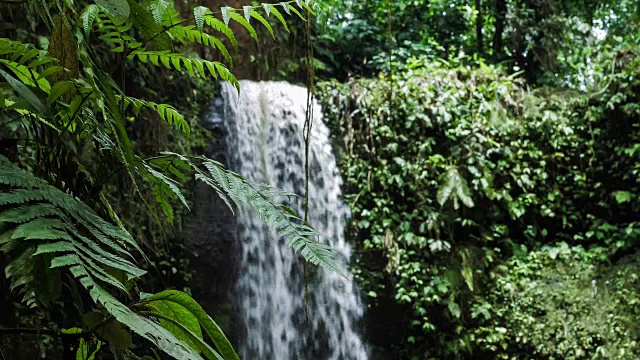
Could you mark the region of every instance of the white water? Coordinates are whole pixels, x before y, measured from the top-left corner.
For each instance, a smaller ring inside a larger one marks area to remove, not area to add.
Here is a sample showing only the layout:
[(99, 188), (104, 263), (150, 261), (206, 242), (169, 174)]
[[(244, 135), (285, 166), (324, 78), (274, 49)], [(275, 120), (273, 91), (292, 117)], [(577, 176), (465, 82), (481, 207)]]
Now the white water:
[[(356, 322), (364, 315), (354, 282), (333, 272), (312, 268), (308, 280), (309, 299), (306, 303), (308, 318), (305, 314), (304, 270), (299, 258), (282, 238), (276, 236), (267, 229), (259, 217), (247, 209), (240, 209), (238, 216), (238, 238), (242, 243), (240, 273), (236, 292), (233, 297), (238, 303), (245, 330), (243, 344), (239, 350), (242, 359), (281, 360), (295, 359), (306, 360), (340, 359), (351, 360), (364, 360), (368, 358), (366, 348), (356, 329)], [(300, 195), (304, 194), (304, 152), (303, 129), (305, 117), (307, 92), (305, 88), (282, 82), (257, 82), (241, 81), (241, 95), (229, 85), (223, 85), (224, 119), (231, 168), (255, 183), (267, 183), (280, 189)], [(309, 223), (325, 236), (327, 243), (338, 252), (345, 267), (351, 254), (350, 246), (345, 242), (344, 233), (348, 210), (340, 199), (341, 180), (329, 138), (329, 130), (323, 122), (321, 108), (315, 103), (310, 150)], [(303, 201), (301, 197), (289, 204), (296, 212), (301, 213)]]

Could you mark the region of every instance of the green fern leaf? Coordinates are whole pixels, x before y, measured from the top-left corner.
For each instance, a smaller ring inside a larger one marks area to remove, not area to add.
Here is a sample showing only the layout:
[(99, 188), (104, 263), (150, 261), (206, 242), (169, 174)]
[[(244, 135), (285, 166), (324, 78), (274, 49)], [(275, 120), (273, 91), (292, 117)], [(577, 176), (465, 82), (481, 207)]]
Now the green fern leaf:
[(311, 263), (323, 266), (336, 271), (342, 272), (336, 263), (334, 250), (316, 240), (320, 235), (317, 231), (274, 204), (271, 200), (274, 195), (278, 197), (291, 195), (270, 188), (266, 191), (259, 191), (239, 175), (225, 170), (220, 164), (207, 159), (203, 162), (211, 177), (219, 186), (236, 204), (241, 203), (251, 206), (264, 219), (268, 226), (286, 238), (292, 247)]
[(460, 180), (456, 189), (456, 192), (457, 196), (464, 205), (470, 208), (474, 207), (474, 203), (472, 199), (470, 190), (469, 189), (466, 180), (460, 176)]
[(289, 29), (285, 20), (283, 16), (277, 9), (277, 7), (271, 7), (271, 12), (273, 13), (283, 26), (288, 33), (289, 31)]
[(438, 203), (442, 206), (448, 201), (454, 189), (457, 176), (457, 168), (451, 167), (445, 174), (443, 183), (440, 187), (438, 191), (437, 196)]
[(0, 223), (22, 223), (41, 217), (49, 216), (58, 214), (60, 212), (56, 208), (49, 204), (43, 203), (38, 204), (23, 206), (6, 210), (0, 213)]
[(207, 15), (205, 18), (205, 23), (212, 28), (226, 36), (231, 44), (236, 49), (238, 48), (238, 44), (234, 34), (230, 27), (212, 15)]
[(250, 16), (254, 18), (264, 25), (267, 29), (273, 38), (275, 39), (275, 35), (273, 29), (267, 20), (263, 17), (256, 11), (252, 9), (250, 13)]
[(86, 6), (81, 16), (82, 21), (85, 35), (88, 39), (90, 32), (91, 28), (98, 15), (100, 12), (100, 7), (94, 4), (89, 4), (91, 5)]
[(157, 66), (159, 65), (158, 58), (165, 67), (170, 60), (172, 66), (177, 70), (181, 70), (181, 62), (191, 77), (196, 75), (192, 67), (195, 65), (199, 73), (204, 74), (204, 70), (205, 66), (209, 70), (209, 74), (215, 78), (219, 76), (224, 80), (239, 88), (239, 84), (234, 75), (230, 73), (226, 67), (222, 63), (192, 58), (188, 58), (180, 54), (167, 52), (165, 51), (160, 52), (143, 49), (139, 49), (132, 52), (129, 56), (130, 59), (137, 58), (146, 63), (152, 56), (155, 60), (151, 63)]
[(56, 253), (73, 252), (74, 248), (69, 242), (63, 241), (58, 242), (42, 244), (38, 246), (36, 252), (32, 255), (35, 256), (43, 254)]
[[(122, 271), (130, 278), (140, 277), (145, 272), (123, 258), (118, 253), (131, 256), (120, 244), (127, 244), (139, 250), (140, 248), (125, 230), (107, 222), (93, 212), (91, 208), (67, 194), (13, 165), (5, 158), (0, 155), (0, 174), (10, 174), (9, 181), (4, 181), (16, 187), (6, 192), (0, 192), (0, 202), (9, 207), (0, 214), (0, 223), (9, 224), (10, 228), (4, 228), (2, 252), (17, 252), (27, 244), (38, 245), (30, 255), (39, 257), (48, 254), (57, 255), (51, 261), (51, 268), (66, 268), (75, 273), (81, 272), (91, 274), (98, 280), (126, 292), (126, 286), (109, 272), (113, 269)], [(12, 265), (13, 277), (20, 280), (15, 282), (16, 286), (27, 285), (22, 283), (24, 279), (30, 279), (30, 275), (21, 273)], [(31, 271), (28, 266), (24, 271)], [(10, 239), (6, 240), (9, 233)]]
[(254, 39), (256, 41), (258, 41), (258, 36), (256, 31), (254, 27), (242, 16), (234, 11), (233, 11), (229, 13), (230, 18), (234, 20), (243, 26), (250, 34)]
[(288, 9), (292, 12), (296, 14), (300, 19), (305, 20), (306, 20), (304, 16), (293, 6), (291, 4), (287, 4)]
[(474, 205), (466, 180), (461, 175), (456, 167), (451, 166), (443, 176), (443, 182), (438, 191), (437, 196), (437, 200), (442, 207), (450, 198), (454, 204), (454, 209), (458, 210), (458, 201), (461, 201), (466, 207), (473, 207)]
[(10, 262), (5, 268), (5, 276), (11, 281), (10, 288), (13, 291), (21, 287), (20, 293), (23, 294), (22, 302), (31, 308), (36, 307), (36, 260), (33, 256), (36, 250), (35, 247), (29, 247), (23, 251)]
[(155, 21), (158, 24), (162, 24), (163, 17), (169, 6), (169, 4), (167, 0), (154, 0), (150, 5), (151, 11)]

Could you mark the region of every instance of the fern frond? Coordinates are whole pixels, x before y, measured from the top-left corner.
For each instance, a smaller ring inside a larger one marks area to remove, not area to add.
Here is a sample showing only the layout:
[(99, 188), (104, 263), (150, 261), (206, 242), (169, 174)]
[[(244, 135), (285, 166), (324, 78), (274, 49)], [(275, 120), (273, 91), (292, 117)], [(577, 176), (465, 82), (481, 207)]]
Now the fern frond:
[(306, 21), (305, 17), (292, 5), (291, 4), (287, 4), (287, 8), (292, 12), (296, 14), (301, 20), (305, 20)]
[(458, 210), (458, 199), (467, 207), (473, 207), (474, 203), (471, 197), (471, 194), (466, 181), (460, 174), (457, 168), (452, 165), (443, 176), (442, 184), (438, 190), (437, 197), (438, 202), (442, 207), (449, 200), (454, 201), (454, 208)]
[(169, 6), (170, 5), (168, 1), (164, 0), (155, 0), (151, 2), (150, 6), (152, 14), (156, 23), (161, 24), (162, 24), (163, 17), (165, 12)]
[[(5, 244), (1, 249), (5, 252), (24, 252), (25, 247), (33, 248), (29, 256), (38, 257), (51, 254), (51, 268), (67, 268), (73, 272), (82, 272), (90, 274), (99, 281), (126, 292), (126, 286), (111, 274), (112, 270), (121, 271), (130, 278), (141, 277), (145, 272), (119, 254), (132, 257), (124, 247), (129, 246), (141, 250), (128, 233), (122, 228), (109, 223), (96, 214), (90, 207), (11, 163), (4, 157), (0, 155), (0, 183), (10, 185), (9, 191), (0, 192), (0, 203), (7, 208), (0, 215), (0, 224), (9, 225), (3, 229), (2, 237)], [(20, 255), (6, 267), (6, 272), (11, 275), (13, 287), (23, 286), (29, 294), (33, 291), (23, 282), (32, 280), (31, 275), (25, 272), (33, 271), (32, 267), (21, 264), (24, 269), (18, 268), (15, 264)], [(29, 302), (33, 298), (29, 295)]]
[(261, 15), (256, 11), (253, 9), (251, 9), (249, 15), (250, 13), (250, 17), (252, 17), (259, 21), (269, 32), (271, 36), (275, 39), (275, 35), (273, 29), (267, 20)]
[(235, 36), (233, 32), (229, 26), (221, 21), (211, 14), (207, 14), (204, 19), (206, 24), (215, 30), (221, 33), (227, 37), (229, 41), (236, 50), (239, 47)]
[(184, 55), (167, 51), (154, 51), (139, 49), (132, 52), (129, 56), (130, 59), (136, 58), (145, 63), (149, 62), (154, 65), (159, 67), (161, 62), (167, 68), (181, 70), (183, 65), (190, 76), (195, 76), (194, 67), (202, 77), (206, 77), (205, 67), (209, 74), (215, 78), (220, 78), (232, 84), (234, 87), (239, 88), (239, 82), (224, 65), (218, 62), (186, 57)]
[(226, 47), (217, 37), (208, 34), (198, 29), (194, 29), (193, 25), (188, 26), (176, 26), (169, 31), (175, 37), (181, 39), (185, 38), (192, 42), (196, 42), (200, 44), (214, 48), (220, 51), (226, 60), (231, 64), (233, 63), (232, 58)]
[(221, 8), (221, 15), (225, 26), (228, 26), (230, 21), (230, 16), (233, 11), (236, 11), (232, 8), (227, 6)]
[(33, 256), (36, 250), (35, 247), (30, 247), (24, 250), (9, 263), (5, 268), (5, 276), (11, 281), (10, 288), (13, 292), (20, 287), (19, 293), (23, 295), (22, 302), (29, 307), (36, 307), (36, 289), (37, 285), (36, 278), (35, 260)]
[(258, 41), (258, 37), (257, 33), (255, 29), (243, 16), (239, 14), (233, 9), (232, 8), (228, 15), (232, 19), (237, 22), (245, 28), (250, 34), (254, 39), (256, 41)]
[(129, 5), (132, 13), (131, 20), (135, 28), (138, 29), (142, 36), (152, 43), (155, 49), (160, 50), (167, 50), (171, 48), (171, 40), (161, 25), (156, 22), (152, 14), (135, 0), (128, 0)]
[[(282, 14), (278, 11), (277, 7), (273, 6), (270, 4), (268, 4), (270, 9), (270, 11), (267, 11), (267, 15), (269, 15), (269, 13), (273, 13), (283, 26), (288, 33), (289, 31), (289, 29), (285, 20)], [(265, 10), (266, 12), (266, 7)]]
[(89, 34), (94, 22), (97, 18), (101, 10), (99, 6), (95, 4), (90, 4), (85, 8), (80, 17), (82, 21), (85, 35), (88, 39)]
[(127, 96), (123, 96), (122, 99), (124, 99), (125, 105), (124, 104), (125, 110), (131, 106), (136, 116), (138, 115), (139, 111), (142, 106), (155, 110), (162, 120), (166, 121), (169, 125), (174, 126), (185, 133), (188, 137), (190, 134), (190, 127), (188, 123), (175, 107), (167, 104), (158, 104), (154, 102), (135, 98)]
[(173, 209), (171, 205), (171, 200), (179, 199), (185, 207), (189, 208), (186, 200), (178, 187), (177, 183), (168, 177), (148, 166), (146, 167), (153, 178), (152, 181), (152, 190), (156, 198), (156, 200), (160, 205), (163, 212), (171, 224), (173, 222)]
[(293, 195), (268, 186), (257, 186), (251, 184), (239, 174), (226, 170), (220, 163), (203, 157), (198, 158), (207, 170), (207, 172), (202, 171), (198, 166), (182, 155), (167, 152), (163, 155), (175, 157), (191, 166), (196, 173), (195, 178), (212, 187), (233, 211), (232, 203), (237, 207), (245, 205), (256, 211), (270, 228), (288, 240), (289, 244), (308, 261), (314, 264), (323, 266), (335, 271), (342, 272), (335, 259), (335, 252), (328, 246), (319, 241), (320, 234), (310, 226), (299, 219), (292, 210), (286, 207), (275, 205), (276, 199), (284, 197), (288, 198)]
[(0, 38), (0, 55), (10, 61), (25, 66), (29, 69), (35, 69), (35, 68), (49, 63), (54, 61), (53, 58), (46, 56), (45, 52), (40, 50), (29, 44), (22, 44), (21, 42), (12, 40), (5, 38)]

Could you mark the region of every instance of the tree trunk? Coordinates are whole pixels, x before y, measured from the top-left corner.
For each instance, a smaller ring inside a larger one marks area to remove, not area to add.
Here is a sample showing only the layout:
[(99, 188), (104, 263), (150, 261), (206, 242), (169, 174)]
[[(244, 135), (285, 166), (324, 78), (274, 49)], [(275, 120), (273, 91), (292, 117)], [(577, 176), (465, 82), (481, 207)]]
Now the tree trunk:
[(506, 0), (496, 0), (496, 5), (495, 12), (496, 16), (495, 29), (492, 46), (493, 50), (493, 58), (497, 61), (501, 61), (503, 57), (503, 35), (504, 31), (507, 8), (506, 4)]
[(475, 0), (477, 14), (476, 15), (476, 31), (477, 51), (479, 56), (483, 56), (483, 22), (484, 20), (482, 10), (482, 0)]

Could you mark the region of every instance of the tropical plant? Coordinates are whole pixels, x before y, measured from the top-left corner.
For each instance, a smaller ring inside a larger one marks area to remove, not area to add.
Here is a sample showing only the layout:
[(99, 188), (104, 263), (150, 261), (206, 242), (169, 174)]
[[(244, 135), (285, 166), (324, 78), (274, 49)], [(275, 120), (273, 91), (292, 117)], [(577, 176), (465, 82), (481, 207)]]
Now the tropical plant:
[[(583, 358), (597, 358), (600, 350), (614, 355), (613, 349), (623, 349), (630, 358), (634, 357), (635, 335), (612, 329), (615, 333), (591, 332), (599, 335), (598, 344), (582, 345), (560, 330), (557, 316), (539, 317), (539, 311), (561, 313), (562, 304), (545, 307), (534, 298), (546, 299), (546, 303), (569, 301), (568, 311), (580, 311), (580, 316), (565, 319), (568, 328), (583, 335), (583, 312), (600, 301), (598, 297), (588, 306), (559, 298), (551, 286), (542, 286), (558, 264), (551, 262), (538, 263), (540, 250), (580, 246), (587, 255), (573, 258), (581, 283), (564, 294), (579, 292), (583, 301), (587, 296), (588, 278), (601, 282), (594, 274), (624, 267), (615, 263), (621, 258), (637, 256), (639, 178), (638, 171), (638, 36), (602, 45), (591, 69), (598, 69), (588, 89), (528, 88), (525, 80), (517, 74), (508, 75), (504, 68), (467, 58), (433, 62), (426, 59), (412, 59), (396, 68), (395, 74), (374, 79), (355, 79), (346, 84), (329, 82), (318, 85), (326, 118), (337, 139), (345, 185), (345, 197), (352, 210), (351, 234), (356, 243), (355, 271), (371, 308), (370, 327), (386, 334), (377, 340), (381, 349), (394, 349), (389, 358), (529, 358), (533, 352), (555, 359), (570, 354), (556, 349), (558, 342)], [(610, 306), (610, 318), (626, 322), (634, 316), (636, 309)], [(535, 317), (546, 330), (534, 331), (528, 317)], [(513, 271), (534, 272), (530, 277), (510, 276)], [(540, 293), (520, 294), (536, 283)], [(636, 301), (620, 294), (624, 301)], [(596, 265), (598, 270), (584, 271)]]
[[(37, 311), (53, 313), (63, 297), (71, 297), (77, 309), (74, 326), (53, 323), (51, 328), (42, 331), (73, 340), (64, 344), (66, 353), (74, 347), (78, 358), (92, 359), (105, 343), (117, 357), (135, 358), (132, 333), (151, 342), (156, 347), (177, 359), (234, 359), (238, 356), (218, 326), (188, 294), (177, 291), (135, 295), (136, 283), (145, 273), (136, 263), (136, 259), (146, 259), (138, 243), (126, 229), (105, 195), (105, 190), (115, 175), (127, 177), (152, 218), (161, 221), (155, 206), (142, 193), (150, 188), (161, 211), (170, 223), (174, 220), (174, 203), (188, 204), (181, 190), (189, 175), (213, 188), (230, 206), (246, 204), (254, 208), (274, 230), (282, 234), (309, 262), (336, 269), (332, 251), (316, 239), (320, 235), (275, 198), (293, 196), (265, 186), (250, 183), (213, 160), (167, 152), (145, 159), (137, 155), (127, 125), (152, 112), (189, 138), (190, 125), (174, 106), (128, 96), (124, 86), (128, 64), (138, 62), (182, 72), (192, 77), (198, 76), (228, 81), (240, 90), (238, 82), (230, 70), (233, 59), (227, 46), (239, 46), (229, 22), (237, 22), (256, 39), (257, 33), (251, 21), (258, 21), (271, 33), (270, 15), (287, 28), (283, 13), (294, 14), (304, 20), (303, 12), (311, 12), (310, 2), (301, 0), (237, 8), (223, 7), (218, 12), (199, 5), (184, 19), (169, 1), (97, 0), (92, 5), (70, 1), (28, 2), (29, 10), (49, 31), (46, 50), (28, 41), (0, 37), (0, 116), (2, 133), (0, 163), (0, 243), (3, 256), (0, 260), (13, 290), (21, 295), (21, 302)], [(195, 43), (218, 50), (228, 64), (206, 60), (181, 52), (176, 45)], [(110, 67), (96, 53), (105, 47), (114, 57), (117, 65)], [(99, 161), (88, 167), (86, 152)], [(203, 329), (214, 346), (205, 341)]]

